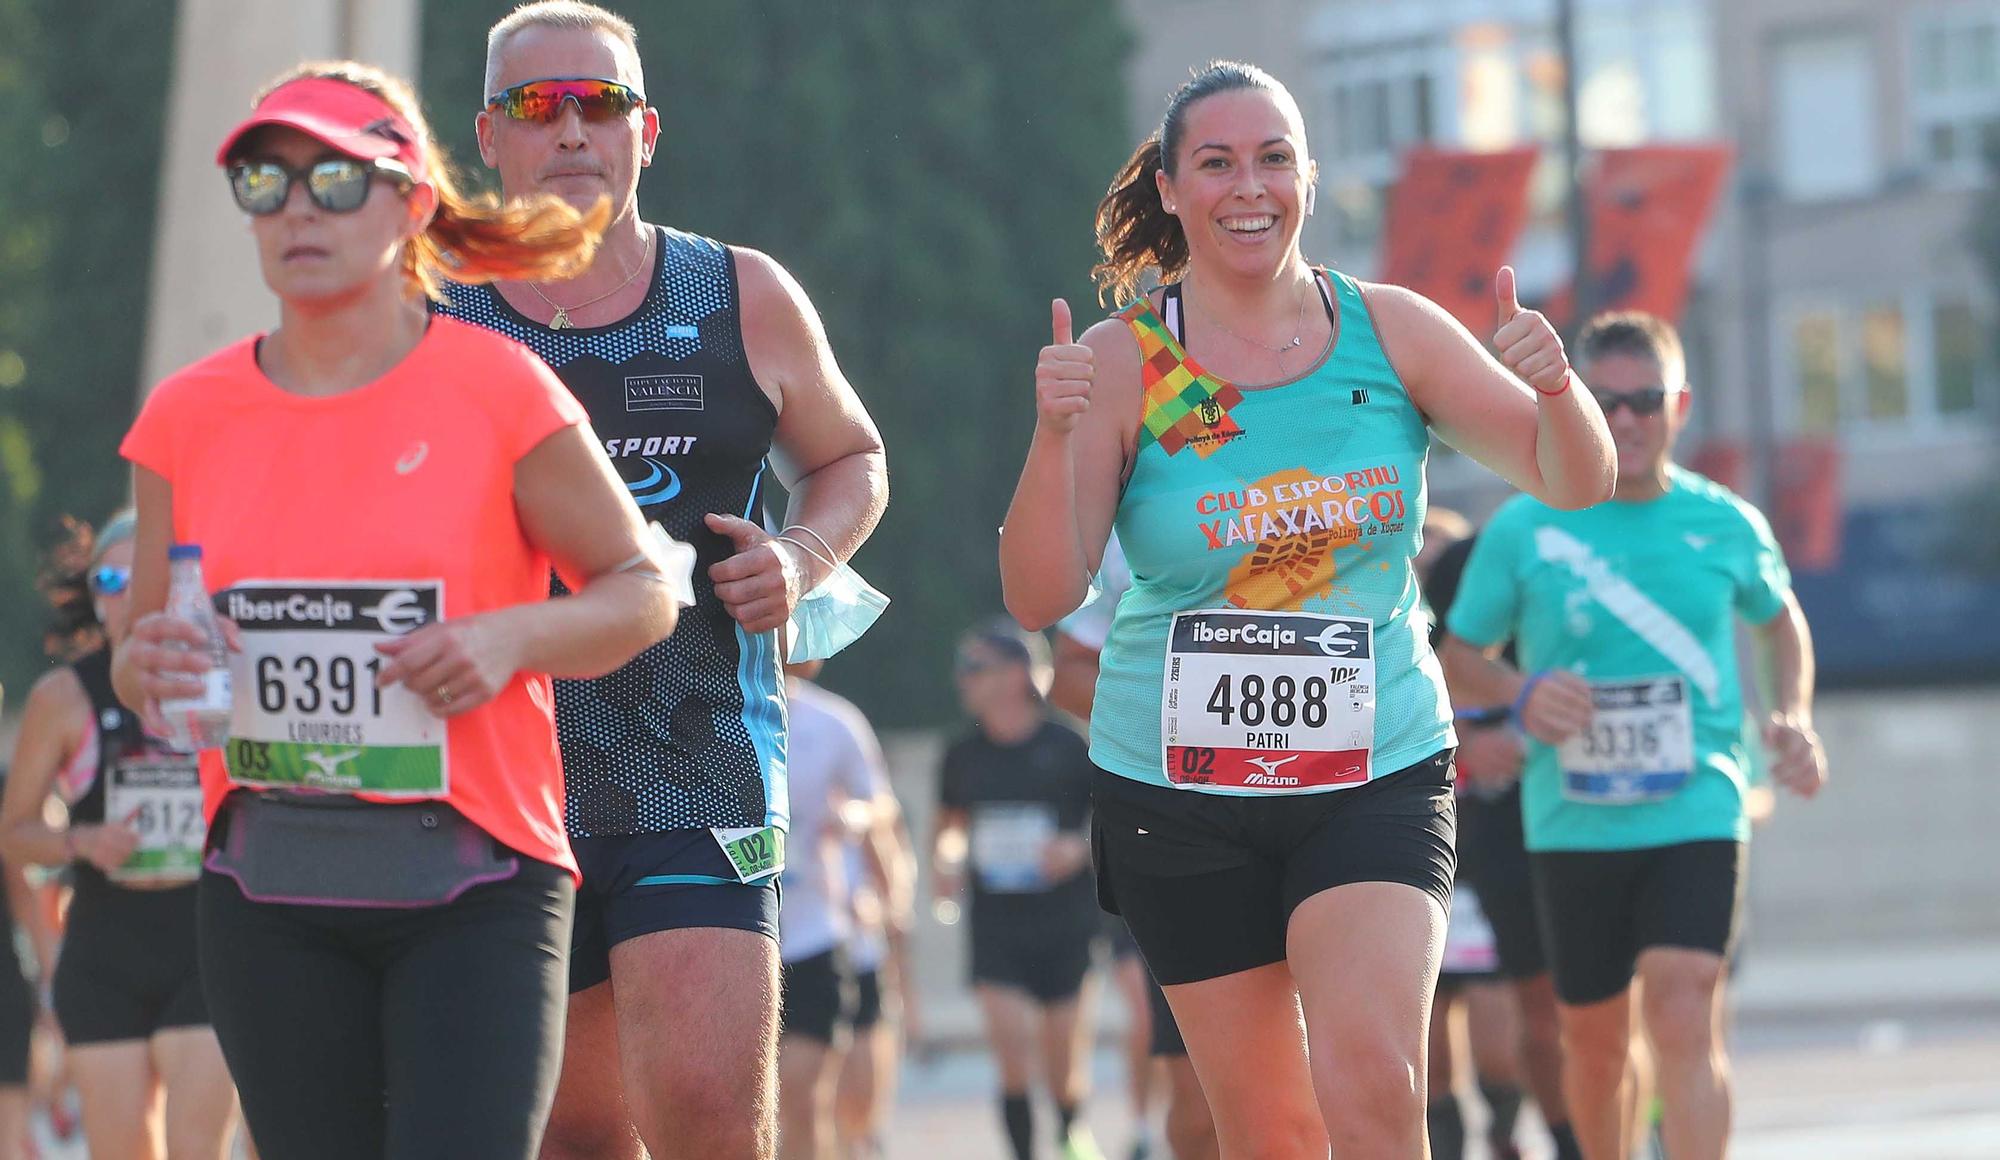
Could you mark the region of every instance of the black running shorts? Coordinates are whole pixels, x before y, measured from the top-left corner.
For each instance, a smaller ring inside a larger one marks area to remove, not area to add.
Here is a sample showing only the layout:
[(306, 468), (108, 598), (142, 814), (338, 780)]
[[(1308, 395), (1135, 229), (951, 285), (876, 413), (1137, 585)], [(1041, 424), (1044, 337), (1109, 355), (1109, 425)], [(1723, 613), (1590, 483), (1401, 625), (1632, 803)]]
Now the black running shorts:
[(1099, 770), (1095, 780), (1093, 833), (1100, 903), (1126, 919), (1156, 980), (1166, 985), (1197, 982), (1284, 960), (1289, 916), (1302, 901), (1332, 887), (1361, 882), (1394, 882), (1422, 889), (1448, 910), (1455, 864), (1451, 750), (1353, 789), (1269, 798), (1227, 796), (1147, 784)]
[(1707, 951), (1726, 958), (1734, 944), (1742, 909), (1747, 845), (1721, 839), (1634, 850), (1536, 853), (1532, 857), (1534, 881), (1558, 998), (1568, 1005), (1585, 1005), (1613, 998), (1629, 988), (1640, 952), (1659, 946)]

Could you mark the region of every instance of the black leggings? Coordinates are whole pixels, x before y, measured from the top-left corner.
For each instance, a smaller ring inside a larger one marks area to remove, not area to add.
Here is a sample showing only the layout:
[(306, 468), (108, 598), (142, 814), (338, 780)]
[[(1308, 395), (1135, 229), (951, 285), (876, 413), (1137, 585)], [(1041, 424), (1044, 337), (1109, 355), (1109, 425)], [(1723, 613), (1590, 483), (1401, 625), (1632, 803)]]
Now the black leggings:
[(259, 903), (246, 899), (234, 879), (208, 871), (201, 877), (198, 906), (201, 972), (213, 1025), (239, 1089), (251, 1135), (268, 1160), (433, 1159), (534, 1160), (548, 1119), (560, 1066), (575, 885), (566, 871), (525, 857), (512, 878), (475, 887), (448, 905), (411, 909), (365, 909)]

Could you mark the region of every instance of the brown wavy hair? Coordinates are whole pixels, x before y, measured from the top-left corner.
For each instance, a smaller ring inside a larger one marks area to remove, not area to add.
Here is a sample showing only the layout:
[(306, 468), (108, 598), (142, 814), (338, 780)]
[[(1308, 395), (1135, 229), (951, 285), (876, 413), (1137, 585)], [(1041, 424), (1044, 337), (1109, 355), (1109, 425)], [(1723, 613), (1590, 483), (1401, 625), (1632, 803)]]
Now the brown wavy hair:
[(402, 267), (414, 290), (432, 299), (439, 299), (442, 280), (473, 284), (504, 280), (563, 280), (588, 268), (610, 216), (609, 199), (601, 199), (587, 215), (548, 194), (503, 204), (495, 194), (465, 194), (447, 152), (437, 141), (414, 93), (405, 82), (378, 68), (351, 60), (307, 62), (275, 79), (256, 95), (257, 103), (282, 85), (307, 77), (332, 79), (358, 87), (390, 105), (417, 133), (429, 183), (437, 192), (437, 209), (427, 229), (405, 248)]
[(100, 550), (99, 539), (91, 524), (65, 515), (58, 517), (58, 539), (48, 547), (34, 584), (50, 607), (50, 619), (43, 632), (43, 654), (60, 663), (67, 663), (94, 651), (105, 643), (103, 629), (97, 618), (89, 577)]
[(1187, 109), (1204, 98), (1231, 90), (1260, 89), (1291, 99), (1281, 82), (1257, 66), (1237, 61), (1213, 61), (1199, 69), (1170, 95), (1161, 127), (1143, 141), (1113, 179), (1095, 214), (1096, 241), (1104, 258), (1091, 271), (1101, 301), (1125, 302), (1135, 296), (1149, 271), (1157, 271), (1163, 279), (1176, 280), (1185, 270), (1189, 257), (1186, 237), (1178, 218), (1163, 208), (1157, 186), (1157, 176), (1163, 169), (1170, 178), (1176, 174)]

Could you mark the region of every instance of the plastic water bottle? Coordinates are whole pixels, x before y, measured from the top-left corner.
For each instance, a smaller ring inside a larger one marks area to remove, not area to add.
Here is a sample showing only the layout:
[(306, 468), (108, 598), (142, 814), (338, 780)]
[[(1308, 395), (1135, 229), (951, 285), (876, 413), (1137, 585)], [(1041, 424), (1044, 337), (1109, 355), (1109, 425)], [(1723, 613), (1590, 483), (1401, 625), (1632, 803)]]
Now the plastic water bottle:
[(205, 690), (193, 698), (164, 700), (159, 705), (169, 727), (168, 742), (184, 752), (221, 747), (228, 736), (233, 702), (227, 643), (206, 587), (202, 569), (202, 550), (199, 545), (181, 544), (169, 548), (170, 582), (165, 609), (168, 614), (197, 626), (207, 642), (201, 648), (211, 665), (204, 676)]

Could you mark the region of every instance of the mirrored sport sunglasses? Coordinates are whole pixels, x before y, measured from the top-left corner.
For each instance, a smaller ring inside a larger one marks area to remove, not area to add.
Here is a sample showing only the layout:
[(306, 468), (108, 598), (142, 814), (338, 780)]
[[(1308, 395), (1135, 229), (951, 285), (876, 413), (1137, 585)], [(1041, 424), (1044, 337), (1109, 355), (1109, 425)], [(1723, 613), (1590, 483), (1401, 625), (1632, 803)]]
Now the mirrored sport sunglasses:
[(1596, 390), (1594, 395), (1607, 419), (1615, 415), (1620, 406), (1629, 408), (1635, 416), (1648, 417), (1661, 413), (1669, 396), (1679, 392), (1660, 387), (1649, 387), (1627, 392)]
[(646, 104), (644, 96), (631, 87), (614, 81), (592, 78), (549, 78), (524, 82), (506, 89), (488, 98), (486, 109), (500, 112), (513, 120), (548, 123), (560, 116), (564, 101), (574, 101), (583, 119), (590, 122), (602, 122), (622, 118), (632, 110)]
[(88, 579), (91, 589), (101, 595), (113, 596), (123, 594), (129, 587), (131, 575), (129, 568), (112, 565), (101, 565), (90, 572)]
[(321, 209), (333, 213), (351, 213), (361, 208), (367, 198), (370, 181), (379, 174), (394, 181), (400, 189), (408, 190), (415, 182), (408, 168), (391, 159), (366, 160), (348, 157), (328, 157), (302, 169), (293, 169), (272, 159), (248, 159), (231, 164), (226, 171), (237, 206), (252, 216), (267, 216), (279, 212), (286, 204), (294, 181), (303, 181), (311, 201)]

